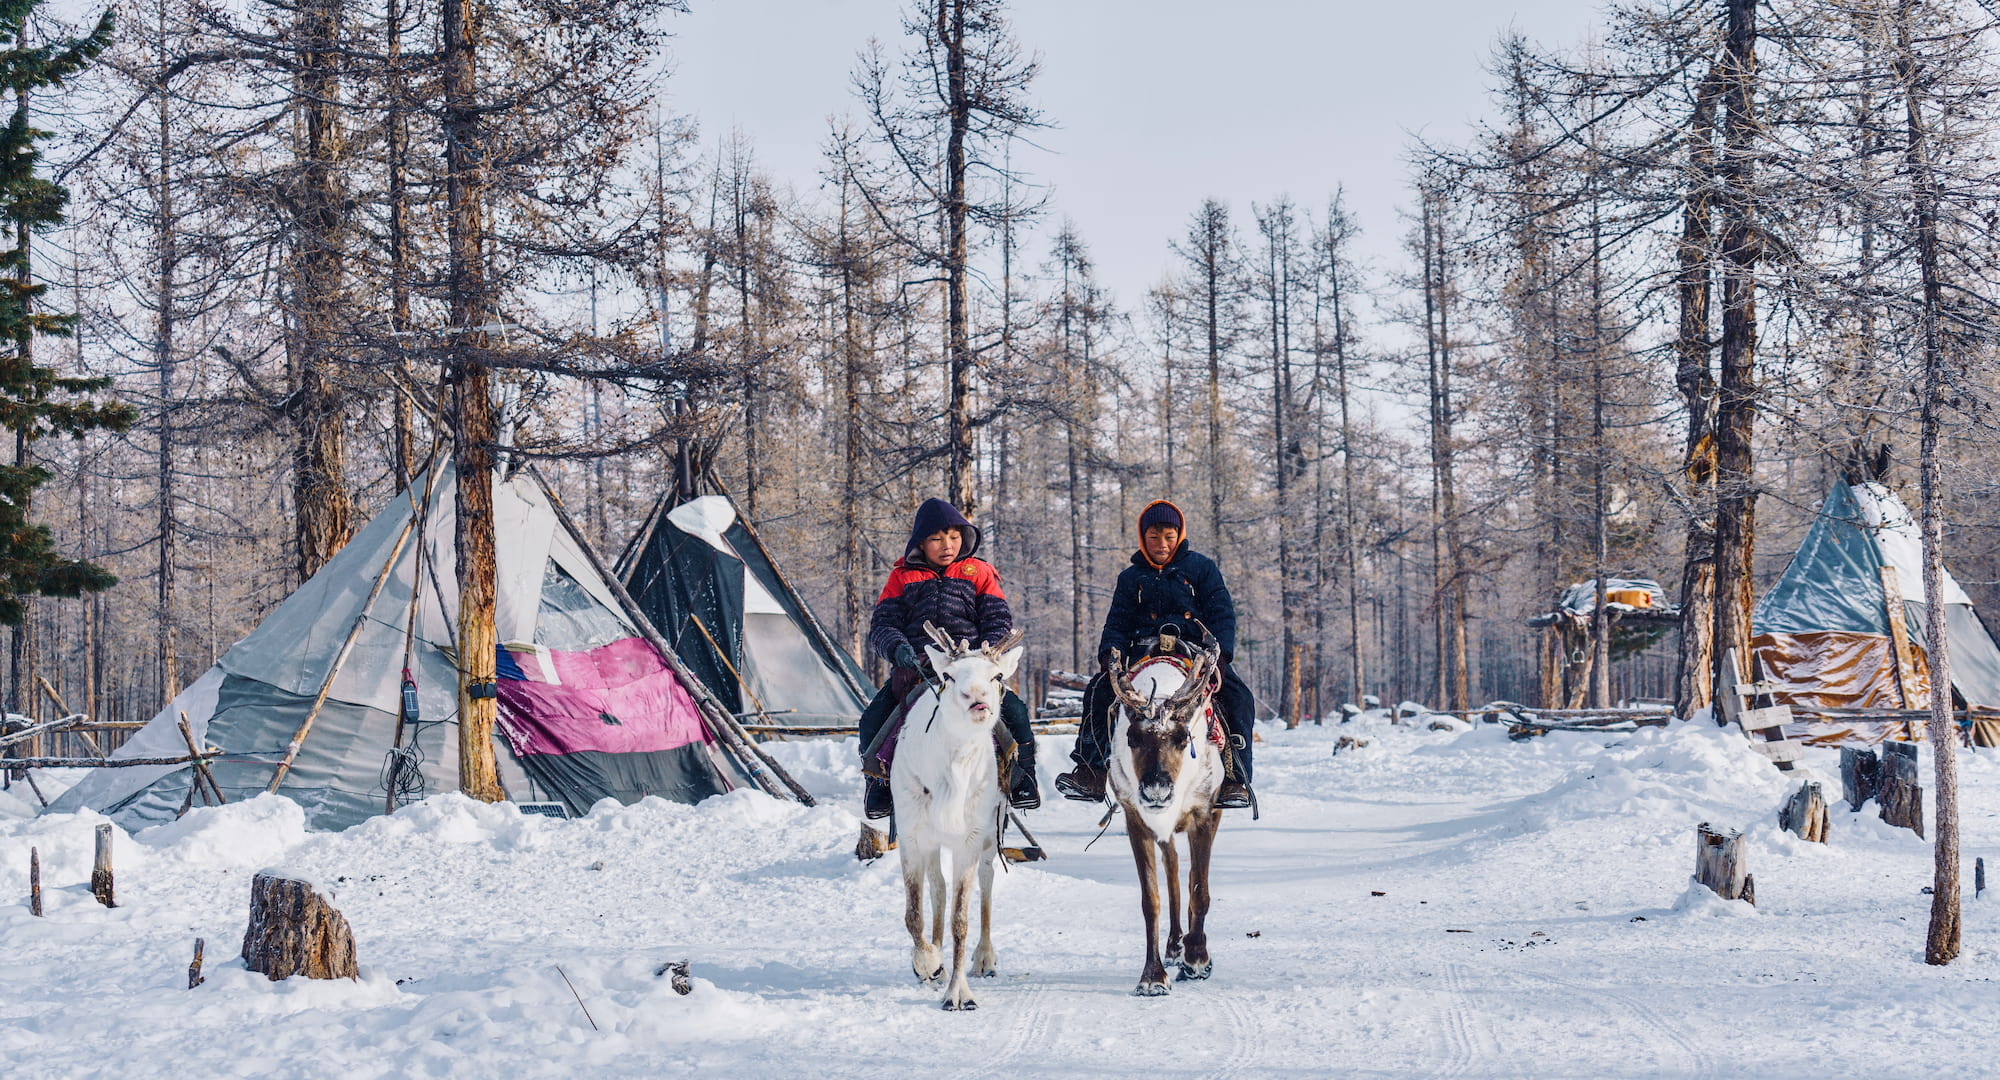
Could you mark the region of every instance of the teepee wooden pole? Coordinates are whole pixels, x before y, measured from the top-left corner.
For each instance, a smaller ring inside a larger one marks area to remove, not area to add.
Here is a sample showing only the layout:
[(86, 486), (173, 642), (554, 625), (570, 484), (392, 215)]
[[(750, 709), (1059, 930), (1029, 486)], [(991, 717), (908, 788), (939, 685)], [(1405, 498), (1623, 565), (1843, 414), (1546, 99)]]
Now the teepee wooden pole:
[(369, 595), (355, 619), (316, 695), (308, 714), (293, 736), (267, 790), (275, 794), (293, 765), (328, 697), (333, 683), (342, 669), (397, 562), (417, 520), (414, 511), (399, 533), (389, 557), (376, 577)]
[[(726, 744), (735, 739), (737, 752), (748, 755), (752, 777), (757, 776), (759, 764), (777, 778), (796, 800), (807, 806), (817, 805), (815, 798), (774, 760), (757, 748), (734, 718), (713, 696), (706, 686), (686, 667), (616, 577), (611, 575), (577, 528), (563, 506), (553, 495), (537, 471), (535, 476), (563, 528), (596, 574), (605, 584), (633, 624), (675, 673), (702, 711), (714, 733)], [(782, 798), (785, 794), (766, 782), (768, 793)]]

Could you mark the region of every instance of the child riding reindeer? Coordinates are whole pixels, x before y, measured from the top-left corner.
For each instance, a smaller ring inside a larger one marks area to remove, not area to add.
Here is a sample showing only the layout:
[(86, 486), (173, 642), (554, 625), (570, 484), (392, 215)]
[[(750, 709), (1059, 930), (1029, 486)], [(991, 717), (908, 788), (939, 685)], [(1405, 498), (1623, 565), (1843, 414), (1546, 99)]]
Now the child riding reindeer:
[[(918, 508), (904, 556), (897, 561), (872, 614), (869, 645), (894, 665), (891, 676), (861, 716), (859, 737), (866, 780), (865, 811), (867, 818), (885, 818), (893, 812), (893, 798), (879, 743), (884, 726), (915, 690), (935, 678), (915, 643), (928, 641), (927, 621), (952, 638), (978, 648), (1006, 639), (1014, 623), (995, 568), (975, 556), (982, 534), (949, 501), (932, 497)], [(1008, 801), (1017, 809), (1030, 810), (1041, 805), (1036, 778), (1035, 744), (1026, 703), (1010, 689), (1000, 703), (1001, 722), (1017, 744), (1013, 768), (1006, 784)]]
[(1114, 649), (1129, 659), (1176, 628), (1193, 639), (1204, 628), (1220, 651), (1220, 684), (1214, 699), (1231, 736), (1230, 772), (1217, 791), (1214, 805), (1221, 810), (1250, 807), (1251, 747), (1254, 701), (1251, 691), (1233, 670), (1236, 614), (1232, 600), (1217, 564), (1187, 546), (1184, 514), (1173, 503), (1161, 499), (1148, 505), (1139, 516), (1139, 549), (1118, 578), (1099, 644), (1099, 672), (1086, 687), (1082, 720), (1072, 756), (1077, 767), (1057, 778), (1056, 787), (1068, 798), (1092, 803), (1105, 800), (1111, 711), (1117, 702), (1106, 675)]

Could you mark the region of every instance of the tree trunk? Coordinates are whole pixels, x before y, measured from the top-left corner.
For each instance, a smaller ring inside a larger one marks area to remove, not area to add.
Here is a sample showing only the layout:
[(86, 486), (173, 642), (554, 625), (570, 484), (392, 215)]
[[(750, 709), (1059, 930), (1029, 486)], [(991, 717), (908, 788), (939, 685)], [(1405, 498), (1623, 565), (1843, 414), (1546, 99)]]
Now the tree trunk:
[(478, 107), (474, 99), (477, 83), (473, 0), (445, 0), (443, 14), (446, 159), (454, 426), (453, 452), (457, 467), (456, 570), (459, 589), (459, 790), (475, 798), (496, 802), (502, 797), (491, 745), (497, 710), (493, 494), (494, 448), (497, 426), (484, 359), (491, 317), (484, 263), (483, 179)]
[(345, 420), (334, 340), (343, 321), (340, 303), (344, 272), (343, 250), (345, 145), (339, 117), (342, 0), (312, 0), (297, 10), (300, 62), (299, 91), (306, 127), (298, 219), (299, 244), (295, 275), (295, 355), (298, 384), (292, 408), (297, 431), (294, 458), (294, 491), (299, 580), (311, 578), (351, 536), (352, 507), (345, 483)]
[(407, 358), (412, 329), (408, 183), (407, 178), (409, 145), (402, 52), (403, 0), (387, 0), (385, 19), (389, 95), (387, 141), (390, 319), (395, 360), (392, 394), (392, 466), (397, 494), (407, 489), (412, 481), (416, 460), (414, 411), (412, 403), (413, 373)]
[(1921, 292), (1922, 399), (1920, 405), (1920, 526), (1923, 548), (1923, 584), (1926, 603), (1926, 643), (1931, 683), (1928, 726), (1937, 796), (1933, 892), (1926, 946), (1926, 963), (1944, 965), (1958, 957), (1961, 947), (1959, 822), (1956, 759), (1958, 732), (1952, 713), (1953, 698), (1942, 567), (1942, 532), (1945, 510), (1939, 453), (1940, 413), (1945, 393), (1945, 343), (1941, 324), (1943, 283), (1938, 244), (1938, 181), (1932, 164), (1925, 118), (1918, 95), (1922, 82), (1909, 23), (1913, 0), (1897, 6), (1897, 71), (1905, 99), (1908, 134), (1906, 162), (1915, 181), (1913, 217)]
[[(1758, 390), (1755, 379), (1756, 313), (1756, 274), (1762, 251), (1754, 204), (1754, 181), (1756, 0), (1727, 0), (1728, 31), (1722, 68), (1723, 156), (1718, 170), (1721, 199), (1722, 313), (1721, 372), (1716, 411), (1717, 492), (1715, 601), (1713, 647), (1717, 665), (1733, 654), (1741, 664), (1749, 664), (1756, 495), (1752, 439)], [(1749, 681), (1749, 669), (1734, 673), (1737, 681)]]
[(1608, 607), (1609, 541), (1609, 513), (1606, 469), (1608, 453), (1605, 417), (1607, 390), (1605, 379), (1604, 301), (1602, 271), (1602, 214), (1594, 167), (1591, 178), (1590, 325), (1591, 329), (1590, 364), (1592, 387), (1592, 458), (1593, 572), (1595, 590), (1591, 641), (1593, 650), (1589, 700), (1594, 709), (1611, 707), (1611, 678), (1610, 647), (1613, 625)]
[(972, 105), (967, 83), (966, 12), (969, 0), (941, 0), (938, 6), (938, 38), (944, 46), (946, 63), (948, 131), (945, 166), (946, 199), (945, 212), (946, 236), (947, 346), (949, 370), (949, 465), (948, 486), (953, 502), (969, 519), (976, 515), (971, 388), (972, 356), (970, 341), (967, 288), (968, 258), (967, 142)]
[(1714, 71), (1702, 82), (1689, 134), (1690, 152), (1683, 202), (1683, 228), (1678, 251), (1677, 296), (1679, 308), (1676, 383), (1688, 413), (1682, 481), (1685, 485), (1687, 522), (1681, 593), (1682, 606), (1674, 694), (1676, 714), (1688, 718), (1712, 702), (1714, 666), (1715, 544), (1712, 512), (1716, 466), (1713, 421), (1715, 386), (1711, 369), (1710, 312), (1713, 265), (1714, 108), (1720, 85)]
[(860, 300), (854, 240), (850, 233), (850, 177), (843, 173), (841, 180), (837, 246), (840, 281), (840, 299), (843, 412), (843, 442), (840, 558), (842, 579), (842, 616), (855, 655), (865, 657), (860, 554), (860, 502), (862, 489)]

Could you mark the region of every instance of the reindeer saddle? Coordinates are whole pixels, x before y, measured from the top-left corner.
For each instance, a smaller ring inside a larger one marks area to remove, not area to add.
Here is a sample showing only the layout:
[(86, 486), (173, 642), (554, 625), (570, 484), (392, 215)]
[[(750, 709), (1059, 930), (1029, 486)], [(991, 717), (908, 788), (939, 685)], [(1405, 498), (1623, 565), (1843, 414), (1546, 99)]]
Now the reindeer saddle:
[[(1150, 667), (1163, 664), (1172, 666), (1180, 670), (1184, 677), (1191, 677), (1194, 669), (1194, 659), (1178, 648), (1168, 652), (1152, 651), (1150, 655), (1142, 653), (1143, 658), (1131, 670), (1130, 674), (1134, 676)], [(1211, 696), (1204, 710), (1208, 725), (1208, 739), (1227, 754), (1228, 748), (1228, 735), (1225, 723), (1215, 707), (1212, 695), (1219, 682), (1219, 675), (1211, 672)]]
[[(875, 740), (865, 751), (863, 757), (864, 774), (887, 780), (890, 774), (896, 748), (912, 707), (931, 685), (928, 681), (930, 677), (927, 671), (924, 678), (912, 680), (912, 687), (903, 693), (895, 708), (883, 725)], [(994, 725), (996, 749), (1004, 768), (1015, 745), (1014, 739), (1002, 723)]]

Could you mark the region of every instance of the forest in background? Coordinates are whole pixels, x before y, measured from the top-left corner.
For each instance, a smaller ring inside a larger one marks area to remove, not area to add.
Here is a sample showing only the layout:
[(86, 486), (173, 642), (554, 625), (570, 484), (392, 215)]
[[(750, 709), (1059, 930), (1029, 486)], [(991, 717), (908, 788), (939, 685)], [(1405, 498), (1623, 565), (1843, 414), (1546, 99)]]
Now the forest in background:
[[(1059, 199), (1011, 168), (1011, 149), (1051, 120), (1036, 107), (1034, 42), (1014, 40), (1002, 0), (915, 0), (903, 36), (862, 51), (815, 178), (767, 175), (752, 144), (659, 105), (676, 0), (305, 0), (230, 5), (154, 0), (117, 6), (117, 43), (92, 69), (24, 104), (50, 140), (42, 169), (72, 191), (69, 222), (34, 237), (31, 264), (47, 307), (82, 315), (73, 339), (40, 343), (39, 361), (109, 378), (141, 419), (126, 432), (18, 443), (17, 453), (57, 474), (34, 505), (64, 553), (96, 560), (122, 580), (82, 600), (38, 599), (8, 641), (11, 708), (28, 712), (37, 675), (104, 720), (144, 720), (313, 572), (463, 425), (466, 386), (490, 377), (496, 430), (472, 441), (541, 468), (608, 559), (672, 483), (680, 443), (727, 488), (831, 627), (857, 651), (869, 608), (923, 497), (950, 496), (980, 524), (1030, 645), (1029, 673), (1092, 665), (1097, 626), (1144, 503), (1172, 497), (1229, 577), (1243, 618), (1237, 662), (1268, 712), (1307, 718), (1365, 693), (1444, 706), (1671, 696), (1700, 705), (1717, 644), (1744, 640), (1748, 597), (1776, 576), (1834, 477), (1883, 477), (1942, 531), (1952, 570), (1979, 602), (2000, 602), (1990, 405), (1996, 231), (1994, 22), (1982, 5), (1895, 0), (1657, 1), (1606, 8), (1598, 38), (1553, 46), (1503, 36), (1492, 49), (1486, 121), (1464, 144), (1409, 147), (1410, 190), (1398, 265), (1361, 265), (1336, 175), (1317, 192), (1217, 192), (1161, 243), (1175, 269), (1142, 296), (1110, 295)], [(1613, 666), (1606, 633), (1584, 654), (1554, 656), (1528, 623), (1566, 584), (1610, 576), (1656, 577), (1700, 629)]]

